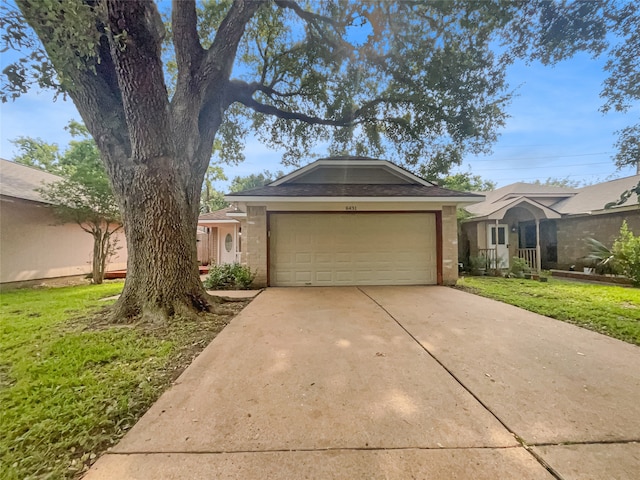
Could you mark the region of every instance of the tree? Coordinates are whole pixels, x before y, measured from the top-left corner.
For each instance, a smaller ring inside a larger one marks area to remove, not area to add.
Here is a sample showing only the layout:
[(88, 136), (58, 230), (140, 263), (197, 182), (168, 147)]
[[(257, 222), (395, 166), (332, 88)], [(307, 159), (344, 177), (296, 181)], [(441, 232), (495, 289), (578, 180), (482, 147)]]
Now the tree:
[[(80, 139), (71, 141), (69, 147), (60, 155), (57, 145), (47, 144), (39, 139), (21, 138), (13, 142), (18, 146), (22, 153), (14, 158), (15, 162), (38, 167), (64, 178), (60, 181), (45, 185), (38, 190), (44, 198), (53, 204), (54, 211), (62, 222), (74, 222), (93, 237), (92, 272), (92, 282), (99, 285), (103, 282), (108, 260), (115, 252), (116, 246), (113, 234), (122, 228), (119, 210), (97, 148), (84, 126), (72, 120), (67, 128), (71, 131), (72, 137)], [(42, 151), (47, 155), (41, 156)]]
[[(601, 109), (605, 114), (610, 111), (627, 112), (640, 101), (640, 68), (637, 60), (640, 49), (640, 5), (636, 2), (627, 2), (617, 12), (614, 30), (620, 40), (614, 47), (604, 69), (610, 74), (605, 83), (601, 95), (606, 100)], [(640, 174), (640, 121), (619, 131), (618, 139), (615, 145), (617, 152), (614, 158), (615, 163), (618, 168), (635, 165), (637, 174)], [(636, 186), (624, 193), (618, 201), (607, 204), (607, 209), (624, 203), (635, 193), (640, 201), (640, 181)]]
[(278, 171), (273, 173), (267, 170), (266, 170), (259, 174), (251, 174), (247, 176), (236, 176), (232, 181), (230, 188), (230, 192), (239, 192), (263, 186), (274, 181), (278, 178), (284, 176), (284, 172)]
[[(552, 63), (585, 48), (599, 54), (606, 46), (606, 2), (489, 1), (407, 2), (330, 0), (306, 3), (293, 0), (204, 2), (197, 5), (195, 0), (173, 0), (169, 33), (152, 0), (62, 0), (56, 1), (16, 0), (19, 11), (8, 9), (2, 17), (5, 27), (4, 43), (31, 51), (28, 57), (5, 68), (4, 99), (14, 97), (33, 84), (60, 87), (71, 97), (97, 144), (123, 215), (129, 251), (127, 281), (114, 313), (121, 319), (147, 314), (156, 317), (210, 309), (211, 300), (204, 291), (198, 276), (195, 235), (202, 187), (215, 139), (237, 146), (245, 126), (251, 127), (268, 146), (286, 148), (284, 162), (294, 164), (320, 143), (328, 144), (329, 153), (348, 151), (356, 155), (383, 156), (432, 174), (446, 172), (451, 164), (459, 164), (464, 152), (477, 153), (488, 150), (506, 116), (504, 109), (511, 95), (505, 80), (505, 68), (518, 56)], [(45, 47), (43, 53), (29, 34), (27, 23)], [(167, 55), (175, 59), (171, 73), (162, 68)], [(492, 49), (501, 44), (500, 54)]]
[(46, 143), (42, 139), (38, 138), (34, 139), (29, 137), (19, 137), (11, 141), (18, 149), (21, 153), (14, 157), (13, 161), (20, 164), (40, 169), (55, 174), (58, 160), (59, 160), (59, 152), (58, 145)]
[(202, 191), (200, 213), (206, 213), (224, 208), (229, 205), (224, 199), (224, 193), (217, 190), (213, 187), (214, 182), (228, 180), (222, 169), (219, 165), (210, 165), (207, 169), (204, 180)]
[(552, 186), (566, 188), (578, 188), (584, 185), (580, 181), (576, 180), (572, 180), (567, 177), (565, 178), (548, 177), (544, 182), (537, 180), (533, 183), (539, 185)]
[(448, 189), (462, 191), (466, 191), (470, 192), (475, 191), (481, 192), (494, 190), (496, 186), (495, 182), (483, 179), (480, 175), (474, 175), (470, 172), (462, 172), (450, 175), (447, 176), (437, 181), (438, 185)]

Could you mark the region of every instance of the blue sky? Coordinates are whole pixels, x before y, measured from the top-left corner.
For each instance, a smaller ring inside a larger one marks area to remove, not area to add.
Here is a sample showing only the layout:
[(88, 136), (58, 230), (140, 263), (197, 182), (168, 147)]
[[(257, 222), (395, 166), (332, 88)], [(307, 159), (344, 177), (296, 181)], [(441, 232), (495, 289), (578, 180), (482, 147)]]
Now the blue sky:
[[(585, 55), (579, 56), (552, 67), (519, 63), (510, 68), (508, 77), (511, 87), (516, 89), (517, 95), (508, 109), (510, 116), (491, 154), (479, 157), (467, 156), (462, 165), (452, 171), (471, 171), (502, 186), (519, 181), (543, 181), (549, 177), (566, 178), (572, 181), (591, 183), (632, 175), (636, 172), (630, 167), (618, 171), (611, 158), (614, 153), (615, 131), (634, 122), (640, 109), (638, 105), (626, 114), (612, 113), (603, 116), (598, 110), (602, 103), (599, 93), (606, 75), (603, 71), (604, 60), (594, 60)], [(32, 91), (15, 101), (0, 105), (0, 157), (10, 159), (17, 153), (15, 147), (8, 141), (19, 136), (38, 137), (48, 142), (58, 143), (63, 149), (70, 139), (64, 127), (71, 118), (80, 119), (73, 103), (60, 98), (54, 102), (52, 92)], [(228, 178), (269, 170), (274, 171), (284, 169), (280, 163), (281, 153), (264, 148), (256, 139), (248, 138), (245, 151), (246, 161), (236, 167), (224, 166)], [(220, 184), (219, 188), (224, 189), (226, 184)]]

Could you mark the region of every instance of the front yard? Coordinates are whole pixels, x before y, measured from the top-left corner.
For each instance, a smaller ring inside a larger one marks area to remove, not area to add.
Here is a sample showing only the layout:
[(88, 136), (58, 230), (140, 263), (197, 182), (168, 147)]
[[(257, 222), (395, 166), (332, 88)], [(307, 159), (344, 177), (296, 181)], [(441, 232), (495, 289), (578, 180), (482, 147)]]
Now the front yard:
[(581, 326), (633, 344), (640, 345), (640, 289), (636, 288), (580, 283), (551, 278), (545, 283), (531, 280), (490, 277), (463, 277), (457, 282), (457, 287), (470, 292), (517, 306), (527, 310)]
[(0, 311), (0, 402), (2, 413), (0, 424), (0, 479), (52, 478), (76, 478), (93, 463), (98, 455), (117, 442), (191, 361), (247, 303), (224, 304), (219, 315), (204, 315), (197, 319), (175, 321), (165, 326), (127, 325), (111, 325), (104, 322), (100, 310), (113, 301), (100, 300), (120, 293), (123, 283), (117, 282), (94, 286), (81, 286), (45, 289), (26, 289), (2, 293)]

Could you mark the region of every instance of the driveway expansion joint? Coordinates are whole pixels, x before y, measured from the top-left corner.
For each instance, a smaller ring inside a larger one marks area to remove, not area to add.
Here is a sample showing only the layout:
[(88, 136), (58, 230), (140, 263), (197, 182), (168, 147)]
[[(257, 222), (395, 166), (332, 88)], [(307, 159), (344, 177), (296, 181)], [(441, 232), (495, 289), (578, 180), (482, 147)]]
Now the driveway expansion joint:
[(514, 445), (510, 446), (449, 447), (349, 447), (307, 448), (279, 449), (253, 450), (193, 450), (183, 451), (179, 450), (173, 451), (166, 450), (162, 451), (112, 451), (106, 452), (106, 454), (123, 456), (130, 455), (212, 455), (235, 454), (249, 454), (253, 453), (257, 454), (268, 453), (291, 453), (330, 452), (373, 452), (396, 451), (463, 451), (486, 450), (508, 450), (526, 448), (520, 445)]
[(522, 447), (544, 468), (557, 480), (564, 480), (562, 476), (539, 455), (514, 431), (484, 402), (457, 376), (438, 358), (415, 337), (396, 317), (379, 302), (360, 287), (357, 287), (359, 291), (377, 305), (383, 311), (421, 348), (435, 361), (468, 393), (511, 434)]

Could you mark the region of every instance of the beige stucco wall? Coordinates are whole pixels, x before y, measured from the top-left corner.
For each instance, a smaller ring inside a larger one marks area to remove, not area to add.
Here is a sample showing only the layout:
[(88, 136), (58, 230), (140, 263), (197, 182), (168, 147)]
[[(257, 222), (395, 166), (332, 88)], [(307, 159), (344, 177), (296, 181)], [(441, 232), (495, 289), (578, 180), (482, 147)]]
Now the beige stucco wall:
[[(74, 223), (59, 225), (49, 207), (39, 203), (12, 199), (3, 198), (0, 202), (0, 283), (70, 276), (87, 274), (91, 272), (91, 266), (93, 247), (93, 237)], [(126, 241), (122, 232), (117, 232), (119, 252), (109, 262), (107, 270), (126, 269)]]

